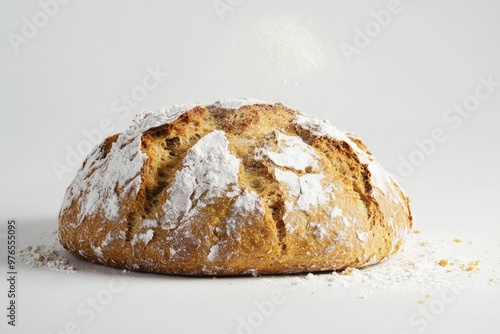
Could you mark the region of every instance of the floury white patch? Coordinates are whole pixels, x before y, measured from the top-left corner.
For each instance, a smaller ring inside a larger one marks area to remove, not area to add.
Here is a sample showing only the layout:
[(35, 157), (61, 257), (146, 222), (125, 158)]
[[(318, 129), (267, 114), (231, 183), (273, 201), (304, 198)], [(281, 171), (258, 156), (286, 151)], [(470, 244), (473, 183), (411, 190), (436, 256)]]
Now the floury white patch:
[(213, 105), (220, 108), (225, 109), (238, 109), (245, 106), (259, 104), (269, 104), (267, 103), (256, 99), (250, 98), (240, 98), (236, 99), (222, 99), (218, 101), (216, 101)]
[[(108, 154), (108, 159), (102, 159), (103, 155), (101, 147), (97, 147), (90, 155), (87, 159), (86, 163), (79, 172), (66, 192), (61, 212), (68, 210), (72, 205), (76, 205), (81, 209), (76, 224), (80, 223), (86, 219), (94, 216), (100, 211), (104, 212), (107, 219), (114, 221), (118, 219), (119, 211), (119, 203), (121, 199), (132, 194), (137, 194), (141, 183), (141, 177), (138, 175), (147, 157), (140, 149), (141, 141), (141, 136), (131, 138), (122, 133), (112, 145)], [(116, 187), (124, 188), (120, 194), (110, 190)], [(99, 189), (106, 189), (106, 194), (99, 193)], [(87, 177), (90, 170), (93, 170), (90, 177)], [(77, 203), (73, 203), (76, 199)]]
[(176, 174), (171, 186), (167, 191), (168, 199), (162, 207), (165, 216), (162, 219), (164, 229), (172, 229), (171, 222), (176, 221), (182, 217), (181, 224), (185, 221), (189, 221), (190, 216), (196, 211), (198, 206), (204, 206), (208, 204), (215, 198), (225, 195), (231, 184), (237, 184), (240, 164), (240, 160), (233, 155), (228, 148), (229, 143), (223, 131), (216, 130), (201, 138), (194, 146), (189, 149), (183, 162), (183, 166)]
[(272, 162), (278, 166), (291, 168), (298, 171), (302, 171), (309, 167), (310, 168), (317, 168), (317, 157), (312, 147), (308, 145), (298, 136), (288, 136), (279, 131), (275, 131), (274, 134), (276, 138), (277, 146), (277, 150), (259, 149), (257, 158), (260, 159), (260, 155), (269, 158)]

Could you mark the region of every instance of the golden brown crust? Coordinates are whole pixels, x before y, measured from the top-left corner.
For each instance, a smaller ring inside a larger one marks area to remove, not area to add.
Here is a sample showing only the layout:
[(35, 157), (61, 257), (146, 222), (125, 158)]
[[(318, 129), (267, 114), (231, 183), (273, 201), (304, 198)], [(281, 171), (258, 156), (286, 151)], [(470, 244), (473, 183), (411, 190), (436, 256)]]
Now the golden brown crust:
[[(189, 275), (215, 275), (272, 274), (330, 270), (364, 266), (382, 261), (399, 249), (412, 224), (408, 199), (392, 178), (381, 169), (360, 139), (340, 133), (337, 137), (335, 128), (279, 104), (252, 104), (230, 109), (216, 103), (207, 107), (197, 106), (183, 113), (171, 122), (149, 128), (134, 135), (116, 135), (107, 139), (88, 157), (74, 182), (69, 188), (60, 214), (59, 234), (62, 245), (75, 255), (100, 264), (140, 271)], [(214, 162), (207, 162), (207, 171), (203, 170), (204, 162), (219, 156), (225, 161), (222, 169)], [(128, 174), (124, 178), (119, 169), (113, 170), (112, 163), (121, 164)], [(128, 158), (123, 151), (132, 152)], [(237, 182), (230, 182), (232, 176)]]

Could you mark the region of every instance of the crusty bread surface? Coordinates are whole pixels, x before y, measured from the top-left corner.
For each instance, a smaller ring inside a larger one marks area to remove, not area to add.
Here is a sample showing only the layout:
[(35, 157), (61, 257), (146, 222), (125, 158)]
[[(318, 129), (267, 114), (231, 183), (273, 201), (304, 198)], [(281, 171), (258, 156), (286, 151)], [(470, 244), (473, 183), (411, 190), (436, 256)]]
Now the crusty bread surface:
[(267, 103), (244, 99), (219, 101), (209, 105), (176, 106), (155, 112), (141, 112), (126, 132), (109, 137), (88, 156), (66, 193), (59, 217), (59, 239), (63, 246), (75, 256), (105, 265), (139, 271), (187, 275), (227, 275), (274, 274), (337, 270), (352, 267), (358, 268), (382, 261), (399, 250), (413, 223), (408, 199), (395, 180), (376, 162), (361, 139), (338, 130), (330, 124), (277, 103)]

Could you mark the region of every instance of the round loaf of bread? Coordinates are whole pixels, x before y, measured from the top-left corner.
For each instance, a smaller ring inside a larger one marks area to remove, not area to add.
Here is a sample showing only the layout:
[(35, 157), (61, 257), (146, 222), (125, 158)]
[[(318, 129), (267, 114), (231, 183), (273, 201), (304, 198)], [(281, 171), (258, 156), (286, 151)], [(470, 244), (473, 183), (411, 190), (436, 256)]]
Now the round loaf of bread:
[(59, 217), (59, 240), (65, 248), (78, 257), (109, 266), (156, 273), (191, 275), (224, 275), (275, 274), (338, 270), (350, 267), (357, 268), (380, 262), (399, 250), (413, 223), (408, 198), (395, 181), (377, 162), (360, 139), (338, 130), (330, 124), (277, 103), (266, 103), (250, 99), (221, 100), (210, 105), (180, 105), (153, 112), (140, 112), (126, 132), (109, 137), (89, 154), (66, 193)]

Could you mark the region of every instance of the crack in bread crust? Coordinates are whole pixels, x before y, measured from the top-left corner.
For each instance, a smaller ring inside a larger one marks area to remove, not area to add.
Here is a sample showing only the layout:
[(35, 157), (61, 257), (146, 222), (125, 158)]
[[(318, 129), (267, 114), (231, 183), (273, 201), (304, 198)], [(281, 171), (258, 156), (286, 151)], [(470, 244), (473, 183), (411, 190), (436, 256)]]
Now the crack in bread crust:
[[(166, 190), (170, 187), (177, 172), (182, 166), (184, 158), (191, 147), (192, 147), (207, 133), (213, 129), (209, 120), (204, 126), (198, 119), (197, 121), (195, 116), (210, 117), (210, 115), (200, 108), (195, 108), (191, 113), (180, 116), (174, 123), (162, 125), (150, 129), (143, 134), (142, 139), (142, 150), (149, 155), (148, 163), (143, 169), (148, 170), (145, 174), (145, 181), (142, 186), (134, 212), (129, 213), (132, 219), (127, 219), (128, 225), (127, 241), (131, 240), (141, 222), (145, 219), (155, 219), (160, 212), (162, 204), (165, 200)], [(185, 131), (185, 126), (190, 126), (192, 131)]]
[[(248, 187), (260, 195), (263, 200), (265, 207), (270, 214), (270, 218), (274, 225), (279, 246), (281, 257), (285, 252), (286, 254), (287, 246), (284, 239), (286, 235), (285, 225), (283, 220), (285, 205), (283, 198), (283, 194), (279, 187), (279, 184), (269, 167), (264, 163), (251, 158), (243, 159), (244, 170), (242, 175), (246, 182)], [(278, 260), (278, 256), (272, 260), (274, 261)]]
[[(378, 203), (372, 195), (372, 186), (370, 182), (371, 174), (367, 165), (361, 162), (357, 154), (347, 142), (338, 140), (324, 136), (325, 137), (315, 137), (311, 131), (295, 126), (295, 129), (304, 141), (326, 156), (326, 160), (330, 163), (330, 167), (348, 179), (346, 183), (352, 185), (352, 189), (366, 210), (366, 218), (369, 225), (368, 233), (373, 235), (375, 227), (384, 225), (383, 216)], [(369, 260), (373, 254), (373, 248), (369, 253), (365, 253), (365, 259), (359, 258), (345, 266), (359, 266), (367, 262), (366, 256)], [(339, 163), (338, 157), (334, 160), (331, 154), (339, 154), (340, 152), (342, 163)], [(366, 146), (357, 138), (356, 145), (361, 145), (366, 150)]]
[[(217, 128), (222, 130), (233, 139), (233, 143), (244, 138), (243, 145), (233, 145), (232, 151), (242, 162), (243, 167), (240, 171), (240, 181), (243, 186), (259, 194), (263, 201), (266, 210), (269, 214), (267, 215), (274, 228), (276, 238), (279, 250), (279, 253), (272, 252), (271, 264), (281, 260), (282, 256), (286, 253), (287, 247), (285, 240), (286, 234), (285, 225), (283, 218), (285, 209), (284, 196), (274, 175), (274, 168), (268, 164), (255, 159), (255, 150), (261, 148), (262, 141), (271, 134), (278, 128), (285, 125), (289, 121), (291, 112), (284, 107), (281, 113), (277, 113), (273, 114), (271, 108), (266, 106), (261, 109), (265, 110), (257, 110), (251, 106), (242, 108), (235, 110), (225, 110), (217, 108), (209, 108), (217, 123)], [(267, 128), (263, 127), (263, 131), (258, 133), (252, 133), (252, 137), (246, 137), (245, 134), (252, 131), (252, 127), (264, 122), (274, 126)]]

